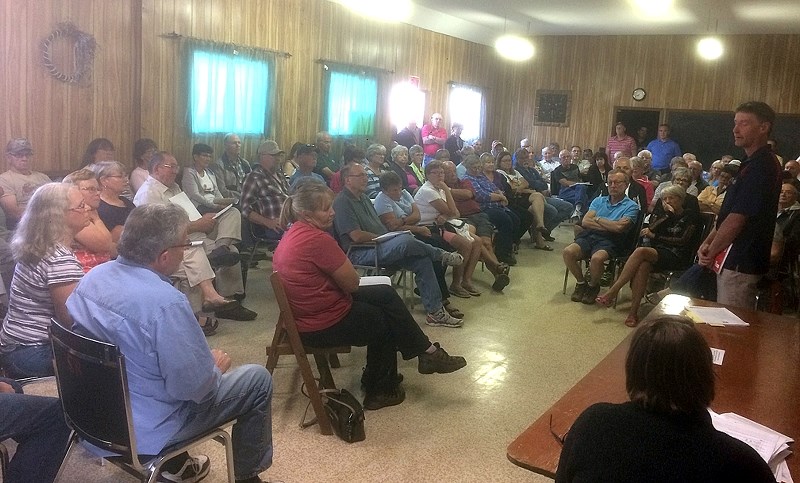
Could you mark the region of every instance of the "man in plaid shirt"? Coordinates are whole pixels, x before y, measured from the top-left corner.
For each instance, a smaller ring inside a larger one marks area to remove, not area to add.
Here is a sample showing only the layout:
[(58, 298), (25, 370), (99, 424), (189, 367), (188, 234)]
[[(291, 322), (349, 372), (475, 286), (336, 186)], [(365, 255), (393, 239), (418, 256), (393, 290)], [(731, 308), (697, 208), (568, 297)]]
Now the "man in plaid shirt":
[(279, 226), (279, 219), (282, 205), (288, 195), (289, 189), (286, 177), (279, 167), (279, 157), (284, 154), (275, 141), (269, 140), (262, 143), (257, 150), (259, 162), (246, 177), (242, 185), (241, 204), (241, 212), (251, 223), (253, 234), (258, 237), (274, 240), (279, 240), (284, 232)]

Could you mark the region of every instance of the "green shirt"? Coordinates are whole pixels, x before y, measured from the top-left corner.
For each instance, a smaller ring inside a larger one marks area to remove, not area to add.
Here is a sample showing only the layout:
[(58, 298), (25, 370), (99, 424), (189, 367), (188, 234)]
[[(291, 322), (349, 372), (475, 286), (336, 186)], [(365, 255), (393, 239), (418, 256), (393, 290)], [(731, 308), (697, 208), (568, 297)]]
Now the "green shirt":
[(370, 199), (363, 193), (357, 198), (347, 189), (343, 189), (336, 197), (333, 203), (335, 213), (334, 226), (340, 244), (344, 251), (348, 250), (352, 241), (349, 235), (354, 230), (364, 231), (379, 235), (386, 234), (387, 230), (380, 220)]
[(333, 174), (339, 170), (339, 163), (331, 157), (330, 153), (326, 153), (318, 152), (317, 157), (317, 162), (313, 172), (320, 174), (327, 180), (329, 179), (329, 176), (323, 174), (323, 169), (328, 168)]

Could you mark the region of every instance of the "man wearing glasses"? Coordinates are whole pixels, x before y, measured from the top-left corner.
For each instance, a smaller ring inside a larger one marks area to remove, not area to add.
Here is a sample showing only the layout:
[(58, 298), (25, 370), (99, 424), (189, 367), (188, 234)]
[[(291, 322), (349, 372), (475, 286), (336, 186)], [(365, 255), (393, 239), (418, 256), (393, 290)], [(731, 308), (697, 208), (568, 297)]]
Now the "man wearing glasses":
[[(240, 300), (244, 299), (244, 291), (239, 254), (237, 249), (233, 244), (241, 240), (241, 216), (238, 210), (231, 209), (214, 219), (214, 214), (208, 213), (189, 223), (190, 238), (194, 241), (203, 241), (203, 247), (192, 247), (184, 252), (182, 268), (178, 273), (178, 278), (187, 279), (190, 287), (199, 286), (203, 296), (203, 311), (215, 311), (217, 317), (235, 320), (254, 320), (257, 314), (232, 301), (222, 298), (220, 294)], [(139, 206), (153, 204), (180, 204), (181, 199), (189, 202), (189, 209), (194, 207), (175, 181), (180, 166), (171, 154), (162, 151), (155, 154), (151, 159), (149, 165), (150, 175), (134, 197), (134, 205)], [(215, 278), (216, 271), (218, 294), (210, 281)]]
[[(636, 222), (639, 212), (637, 204), (625, 195), (629, 182), (628, 176), (622, 170), (614, 169), (608, 174), (608, 184), (609, 196), (599, 196), (592, 201), (587, 212), (582, 221), (582, 230), (576, 236), (574, 242), (566, 247), (562, 253), (565, 265), (576, 279), (576, 287), (570, 299), (574, 302), (581, 302), (588, 305), (594, 304), (600, 289), (600, 282), (604, 269), (604, 264), (610, 257), (618, 255), (628, 231)], [(590, 280), (585, 280), (579, 261), (590, 258)]]
[(47, 175), (31, 170), (30, 159), (33, 155), (31, 144), (26, 138), (16, 138), (9, 141), (6, 147), (6, 158), (8, 166), (8, 170), (0, 175), (0, 189), (2, 193), (0, 197), (0, 205), (5, 213), (8, 230), (13, 230), (20, 218), (33, 192), (39, 187), (51, 181)]

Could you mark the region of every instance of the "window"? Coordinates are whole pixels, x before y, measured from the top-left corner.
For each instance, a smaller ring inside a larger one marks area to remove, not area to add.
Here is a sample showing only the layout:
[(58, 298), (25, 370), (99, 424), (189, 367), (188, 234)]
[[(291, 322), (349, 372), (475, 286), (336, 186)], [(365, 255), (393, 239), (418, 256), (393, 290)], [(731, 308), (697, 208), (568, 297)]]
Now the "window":
[(424, 125), (425, 93), (421, 91), (415, 86), (408, 82), (404, 82), (395, 85), (392, 89), (390, 96), (390, 120), (392, 124), (398, 132), (407, 127), (411, 121), (415, 121), (420, 128)]
[(469, 141), (477, 139), (481, 136), (482, 106), (483, 102), (481, 91), (473, 87), (454, 85), (451, 88), (449, 99), (449, 116), (451, 124), (456, 122), (461, 123), (464, 127), (461, 137), (465, 140)]
[(242, 134), (267, 133), (269, 114), (269, 105), (268, 100), (270, 67), (267, 61), (254, 60), (238, 56), (201, 51), (195, 51), (192, 55), (190, 78), (190, 108), (192, 133), (219, 133), (234, 132)]
[(378, 86), (377, 78), (366, 74), (357, 74), (333, 71), (328, 71), (328, 84), (325, 123), (330, 134), (336, 136), (373, 136), (375, 129)]

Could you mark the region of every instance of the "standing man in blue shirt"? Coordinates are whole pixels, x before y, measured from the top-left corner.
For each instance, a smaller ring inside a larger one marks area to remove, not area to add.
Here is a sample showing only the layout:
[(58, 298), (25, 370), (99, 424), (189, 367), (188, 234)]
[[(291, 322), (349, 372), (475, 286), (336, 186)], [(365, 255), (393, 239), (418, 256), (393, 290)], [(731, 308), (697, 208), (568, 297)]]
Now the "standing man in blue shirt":
[(647, 146), (647, 150), (652, 153), (652, 157), (651, 168), (664, 174), (670, 171), (670, 160), (674, 157), (683, 156), (678, 144), (673, 140), (669, 138), (670, 131), (670, 127), (667, 123), (659, 125), (657, 138), (650, 142)]
[[(137, 207), (130, 214), (118, 245), (119, 258), (96, 267), (83, 278), (67, 301), (67, 307), (73, 318), (73, 331), (118, 345), (126, 360), (126, 366), (137, 446), (141, 454), (154, 455), (166, 447), (192, 438), (226, 422), (236, 419), (232, 432), (234, 467), (237, 482), (262, 483), (258, 475), (271, 465), (273, 453), (271, 423), (272, 380), (268, 371), (261, 365), (244, 365), (231, 370), (231, 359), (224, 351), (209, 348), (186, 297), (171, 285), (169, 277), (183, 261), (183, 251), (190, 245), (188, 235), (189, 219), (183, 209), (175, 205), (150, 204)], [(191, 457), (184, 453), (166, 463), (158, 481), (200, 481), (209, 471), (209, 458), (202, 455)]]
[(750, 309), (755, 309), (758, 282), (769, 269), (769, 259), (776, 218), (781, 179), (781, 169), (767, 142), (775, 120), (775, 112), (769, 105), (758, 101), (751, 101), (740, 105), (735, 112), (733, 133), (736, 146), (743, 148), (747, 157), (742, 161), (739, 173), (730, 183), (714, 228), (698, 250), (699, 264), (712, 268), (717, 255), (729, 249), (722, 268), (717, 275), (717, 302)]

